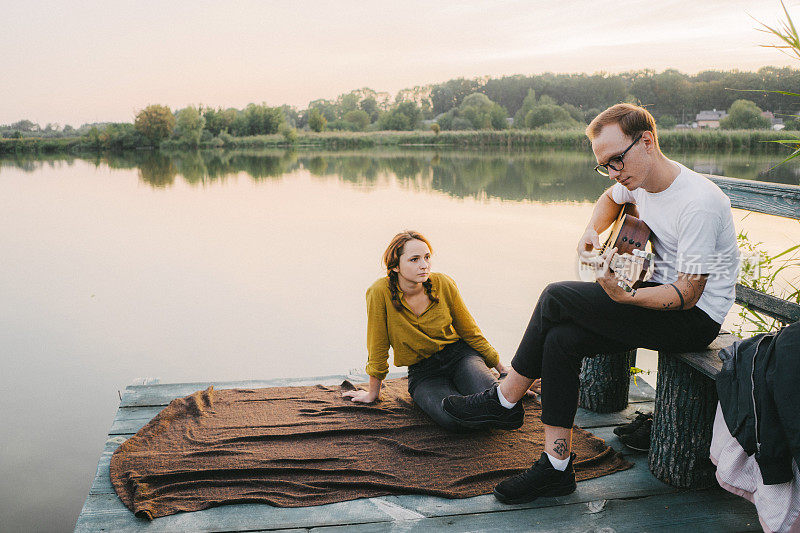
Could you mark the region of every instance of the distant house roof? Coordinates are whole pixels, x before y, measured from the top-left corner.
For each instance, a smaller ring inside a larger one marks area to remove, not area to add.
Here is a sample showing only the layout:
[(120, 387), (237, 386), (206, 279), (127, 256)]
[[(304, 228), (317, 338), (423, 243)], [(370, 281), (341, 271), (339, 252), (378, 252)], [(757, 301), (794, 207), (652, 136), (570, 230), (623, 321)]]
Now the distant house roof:
[(696, 121), (718, 121), (727, 116), (727, 113), (723, 110), (704, 110), (699, 112), (696, 116)]

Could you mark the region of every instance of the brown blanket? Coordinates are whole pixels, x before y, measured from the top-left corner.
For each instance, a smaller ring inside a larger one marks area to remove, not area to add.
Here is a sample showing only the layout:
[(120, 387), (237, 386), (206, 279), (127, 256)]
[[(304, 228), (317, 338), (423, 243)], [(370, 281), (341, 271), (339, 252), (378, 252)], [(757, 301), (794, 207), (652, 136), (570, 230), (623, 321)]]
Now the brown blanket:
[[(496, 483), (533, 465), (544, 447), (539, 403), (531, 399), (525, 400), (526, 422), (520, 430), (454, 434), (439, 428), (414, 404), (407, 392), (407, 379), (386, 380), (381, 401), (370, 405), (356, 404), (340, 396), (342, 390), (354, 388), (349, 382), (333, 387), (323, 386), (220, 390), (210, 388), (173, 401), (134, 436), (121, 445), (112, 456), (110, 470), (112, 483), (122, 502), (138, 516), (150, 519), (184, 511), (194, 511), (228, 503), (258, 502), (290, 507), (317, 505), (365, 497), (415, 493), (451, 498), (460, 498), (489, 493)], [(598, 438), (576, 427), (573, 439), (577, 479), (583, 480), (626, 469), (632, 466)]]

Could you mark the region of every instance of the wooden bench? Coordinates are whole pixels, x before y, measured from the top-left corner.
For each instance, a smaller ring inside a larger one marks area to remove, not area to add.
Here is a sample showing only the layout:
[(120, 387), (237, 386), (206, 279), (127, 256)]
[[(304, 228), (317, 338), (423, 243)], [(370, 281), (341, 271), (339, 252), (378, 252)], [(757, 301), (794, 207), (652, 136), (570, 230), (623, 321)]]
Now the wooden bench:
[[(713, 421), (716, 413), (717, 397), (715, 379), (721, 369), (720, 350), (733, 344), (739, 338), (727, 332), (722, 332), (706, 350), (687, 353), (673, 353), (659, 352), (653, 426), (648, 462), (650, 470), (657, 479), (679, 488), (701, 488), (715, 484), (714, 467), (709, 458)], [(580, 401), (582, 407), (605, 412), (624, 408), (627, 399), (621, 384), (628, 382), (628, 369), (635, 360), (635, 351), (622, 354), (605, 354), (585, 360), (581, 378), (582, 387)], [(762, 213), (800, 220), (800, 187), (794, 186), (708, 175), (730, 198), (732, 207)], [(758, 291), (737, 283), (736, 288), (736, 303), (786, 324), (800, 320), (800, 305)]]

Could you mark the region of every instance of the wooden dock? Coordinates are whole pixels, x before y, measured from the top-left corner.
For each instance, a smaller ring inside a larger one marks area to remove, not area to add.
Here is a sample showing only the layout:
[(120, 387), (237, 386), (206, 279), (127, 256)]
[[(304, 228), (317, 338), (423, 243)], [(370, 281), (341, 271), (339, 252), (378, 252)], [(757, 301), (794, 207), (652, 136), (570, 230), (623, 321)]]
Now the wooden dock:
[[(173, 399), (185, 396), (212, 385), (216, 388), (251, 388), (321, 384), (334, 385), (346, 380), (365, 382), (367, 376), (339, 375), (311, 378), (257, 381), (160, 384), (156, 382), (132, 385), (126, 388), (106, 441), (91, 488), (75, 527), (76, 532), (115, 531), (189, 532), (194, 531), (307, 531), (322, 532), (493, 531), (623, 532), (664, 531), (761, 531), (755, 506), (718, 488), (686, 491), (661, 483), (649, 473), (646, 453), (631, 453), (619, 443), (612, 431), (615, 426), (627, 423), (638, 409), (652, 410), (655, 391), (641, 379), (631, 381), (630, 403), (626, 411), (600, 415), (579, 408), (575, 422), (623, 453), (634, 465), (632, 469), (578, 483), (577, 492), (565, 497), (541, 498), (528, 504), (502, 505), (491, 495), (455, 500), (415, 495), (376, 497), (305, 508), (282, 508), (261, 504), (228, 505), (196, 512), (181, 513), (148, 521), (137, 518), (120, 502), (111, 485), (109, 475), (110, 457), (119, 445), (134, 434)], [(531, 450), (531, 464), (537, 459), (538, 451)]]

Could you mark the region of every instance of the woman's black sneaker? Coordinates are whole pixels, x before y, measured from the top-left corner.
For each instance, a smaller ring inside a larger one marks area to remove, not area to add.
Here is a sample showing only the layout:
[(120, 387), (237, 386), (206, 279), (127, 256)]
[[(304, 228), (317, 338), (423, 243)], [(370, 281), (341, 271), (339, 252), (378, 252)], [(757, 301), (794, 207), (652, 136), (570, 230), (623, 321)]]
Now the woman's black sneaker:
[(613, 432), (617, 435), (629, 434), (632, 433), (642, 425), (648, 419), (652, 420), (652, 413), (644, 413), (637, 411), (637, 417), (631, 422), (625, 425), (619, 426), (614, 428)]
[(650, 447), (650, 439), (653, 421), (651, 417), (644, 420), (639, 427), (634, 430), (633, 432), (624, 434), (618, 436), (619, 440), (627, 447), (638, 451), (648, 451)]
[(442, 409), (457, 422), (464, 427), (472, 429), (516, 429), (522, 426), (524, 421), (524, 410), (521, 402), (517, 402), (513, 408), (507, 409), (500, 403), (497, 393), (497, 384), (486, 391), (466, 396), (452, 395), (442, 399)]
[(552, 465), (546, 453), (543, 452), (539, 460), (530, 469), (505, 480), (497, 485), (494, 490), (495, 497), (502, 503), (513, 504), (529, 502), (539, 497), (558, 496), (568, 495), (575, 491), (576, 487), (575, 473), (573, 464), (576, 454), (571, 453), (567, 468), (563, 471), (556, 470)]

